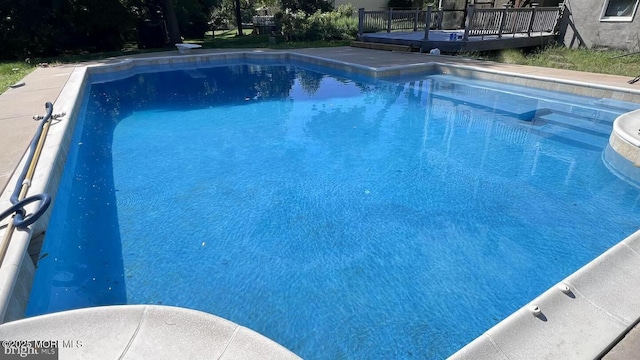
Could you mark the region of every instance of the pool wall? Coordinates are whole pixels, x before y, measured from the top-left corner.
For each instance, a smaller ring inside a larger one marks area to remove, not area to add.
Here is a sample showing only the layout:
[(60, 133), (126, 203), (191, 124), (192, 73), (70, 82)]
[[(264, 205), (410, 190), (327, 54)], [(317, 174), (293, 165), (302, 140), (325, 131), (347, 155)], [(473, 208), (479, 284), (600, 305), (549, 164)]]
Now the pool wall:
[[(569, 289), (553, 287), (507, 318), (452, 356), (456, 359), (535, 358), (545, 357), (572, 358), (596, 357), (611, 346), (632, 326), (640, 319), (640, 301), (636, 301), (640, 280), (640, 232), (632, 235), (561, 282)], [(263, 51), (241, 51), (222, 53), (166, 56), (162, 57), (129, 59), (108, 64), (86, 66), (76, 68), (56, 102), (54, 113), (65, 112), (66, 116), (51, 127), (42, 157), (37, 168), (31, 192), (49, 192), (54, 198), (63, 170), (86, 84), (90, 75), (127, 76), (142, 71), (141, 67), (192, 67), (239, 61), (274, 61), (323, 66), (343, 73), (380, 79), (418, 74), (452, 74), (464, 77), (526, 86), (587, 96), (640, 103), (640, 91), (522, 74), (508, 73), (472, 64), (447, 64), (438, 60), (447, 58), (426, 56), (418, 58), (423, 62), (400, 66), (372, 67), (295, 52)], [(0, 318), (5, 322), (23, 317), (36, 268), (27, 251), (31, 237), (38, 238), (46, 230), (50, 216), (48, 212), (28, 231), (15, 231), (0, 276)], [(0, 198), (0, 208), (8, 207), (8, 199), (16, 181), (15, 175)], [(539, 307), (534, 316), (531, 307)]]

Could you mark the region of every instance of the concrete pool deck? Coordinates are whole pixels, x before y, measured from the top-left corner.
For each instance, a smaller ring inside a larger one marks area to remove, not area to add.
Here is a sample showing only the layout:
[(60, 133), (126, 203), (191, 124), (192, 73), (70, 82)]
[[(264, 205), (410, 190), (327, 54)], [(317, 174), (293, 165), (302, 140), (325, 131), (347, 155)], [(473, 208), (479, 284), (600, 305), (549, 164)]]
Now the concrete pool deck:
[[(350, 48), (322, 48), (314, 49), (291, 50), (287, 52), (334, 60), (340, 62), (357, 64), (375, 69), (422, 65), (432, 62), (462, 67), (445, 69), (453, 73), (464, 70), (463, 66), (484, 69), (488, 75), (496, 74), (513, 78), (515, 83), (560, 91), (572, 91), (579, 94), (603, 98), (609, 98), (640, 103), (640, 85), (631, 85), (626, 82), (631, 78), (618, 76), (584, 73), (562, 70), (493, 63), (445, 56), (432, 56), (424, 54), (387, 52), (374, 50)], [(37, 125), (30, 117), (44, 114), (44, 103), (49, 100), (55, 104), (63, 87), (69, 80), (74, 70), (87, 64), (67, 65), (45, 68), (39, 68), (24, 78), (25, 85), (15, 89), (9, 89), (0, 96), (0, 106), (4, 111), (0, 116), (0, 133), (2, 148), (0, 154), (0, 190), (5, 188), (29, 143)], [(640, 329), (637, 325), (610, 351), (604, 347), (600, 349), (600, 355), (607, 352), (605, 359), (629, 359), (636, 358), (640, 347)], [(640, 296), (620, 298), (614, 293), (610, 297), (619, 303), (621, 307), (640, 308)], [(629, 252), (628, 256), (635, 259), (636, 269), (640, 261), (640, 242), (636, 240), (633, 245), (624, 245)], [(165, 57), (182, 56), (176, 51), (131, 56), (131, 58), (142, 59), (161, 56)], [(637, 319), (628, 319), (617, 327), (604, 327), (594, 332), (625, 329), (637, 323)], [(500, 352), (486, 353), (486, 358), (507, 357), (505, 349)], [(193, 54), (207, 54), (213, 52), (235, 52), (231, 50), (195, 50)], [(95, 64), (117, 63), (128, 57), (90, 63)], [(623, 285), (635, 287), (635, 294), (640, 290), (640, 282), (630, 282)], [(277, 52), (269, 50), (238, 50), (253, 52)], [(565, 353), (563, 358), (577, 358), (581, 352), (577, 352), (575, 357)], [(478, 358), (476, 353), (468, 353), (470, 358)], [(572, 84), (583, 84), (577, 90)], [(4, 209), (4, 203), (0, 201), (0, 210)], [(17, 291), (26, 291), (28, 296), (28, 289), (18, 289)], [(595, 84), (591, 88), (584, 84)], [(54, 107), (54, 113), (61, 112)], [(612, 337), (618, 339), (619, 333)], [(523, 76), (518, 79), (516, 74)], [(464, 353), (458, 355), (464, 357)]]

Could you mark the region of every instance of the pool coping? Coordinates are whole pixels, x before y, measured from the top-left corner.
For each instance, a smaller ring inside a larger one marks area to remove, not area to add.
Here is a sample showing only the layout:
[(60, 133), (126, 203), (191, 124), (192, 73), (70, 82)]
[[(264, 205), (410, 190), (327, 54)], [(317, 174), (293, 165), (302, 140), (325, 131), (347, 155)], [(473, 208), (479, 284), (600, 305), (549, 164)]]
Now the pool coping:
[(155, 305), (116, 305), (65, 311), (29, 318), (0, 325), (0, 338), (20, 343), (31, 341), (42, 341), (46, 344), (55, 343), (61, 359), (178, 359), (182, 358), (243, 359), (301, 359), (296, 355), (282, 346), (250, 329), (214, 315), (199, 311), (175, 307)]
[[(502, 321), (453, 355), (453, 359), (475, 358), (551, 357), (572, 358), (597, 357), (603, 354), (640, 319), (640, 305), (630, 304), (620, 305), (620, 298), (632, 299), (640, 286), (640, 278), (629, 269), (640, 266), (640, 232), (636, 232), (561, 282), (569, 288), (567, 293), (554, 286)], [(226, 59), (266, 59), (303, 61), (313, 65), (320, 65), (379, 79), (389, 77), (430, 72), (456, 75), (571, 93), (640, 103), (640, 90), (612, 86), (483, 68), (472, 62), (461, 64), (448, 63), (446, 57), (426, 56), (427, 61), (409, 65), (375, 67), (293, 51), (230, 51), (219, 53), (199, 53), (187, 55), (127, 59), (109, 64), (81, 66), (75, 68), (55, 104), (55, 112), (66, 112), (66, 117), (52, 127), (31, 188), (32, 193), (56, 191), (62, 172), (81, 101), (77, 101), (89, 75), (109, 71), (125, 71), (136, 66), (190, 63), (196, 65), (207, 65), (213, 58)], [(49, 218), (49, 214), (27, 230), (15, 233), (5, 261), (9, 263), (8, 270), (4, 265), (0, 272), (0, 319), (4, 314), (12, 301), (18, 277), (33, 276), (34, 269), (28, 269), (27, 252), (30, 237), (45, 231)], [(9, 191), (16, 182), (13, 176), (0, 199), (0, 208), (5, 208)], [(534, 316), (529, 309), (535, 305), (542, 312)], [(605, 281), (602, 289), (597, 289), (598, 282)], [(27, 283), (23, 288), (31, 288)]]

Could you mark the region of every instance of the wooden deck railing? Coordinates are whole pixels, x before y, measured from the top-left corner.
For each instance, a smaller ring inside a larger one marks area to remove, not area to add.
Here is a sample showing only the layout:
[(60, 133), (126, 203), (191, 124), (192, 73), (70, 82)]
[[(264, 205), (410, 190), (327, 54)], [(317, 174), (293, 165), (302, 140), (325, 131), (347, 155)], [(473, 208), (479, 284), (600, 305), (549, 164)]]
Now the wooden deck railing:
[(431, 17), (430, 21), (431, 25), (436, 23), (436, 12), (430, 13), (429, 10), (395, 10), (391, 9), (383, 11), (365, 11), (362, 7), (359, 11), (359, 23), (358, 34), (386, 31), (386, 32), (399, 31), (414, 31), (423, 30), (425, 27), (427, 15)]
[[(463, 40), (468, 40), (468, 36), (486, 36), (491, 35), (501, 37), (505, 35), (526, 34), (531, 37), (531, 33), (542, 32), (553, 32), (561, 13), (561, 7), (526, 8), (476, 9), (474, 5), (468, 5), (465, 11), (464, 28), (465, 32)], [(359, 21), (358, 34), (384, 31), (388, 32), (397, 31), (425, 31), (425, 41), (429, 36), (429, 30), (442, 29), (442, 21), (445, 12), (462, 12), (458, 10), (435, 10), (430, 6), (425, 10), (403, 10), (367, 11), (363, 8), (359, 9)]]
[(483, 36), (492, 35), (500, 37), (507, 35), (526, 34), (531, 37), (531, 33), (540, 32), (554, 32), (561, 11), (561, 7), (525, 8), (481, 9), (475, 9), (473, 5), (467, 6), (467, 14), (464, 39), (466, 40), (470, 36)]

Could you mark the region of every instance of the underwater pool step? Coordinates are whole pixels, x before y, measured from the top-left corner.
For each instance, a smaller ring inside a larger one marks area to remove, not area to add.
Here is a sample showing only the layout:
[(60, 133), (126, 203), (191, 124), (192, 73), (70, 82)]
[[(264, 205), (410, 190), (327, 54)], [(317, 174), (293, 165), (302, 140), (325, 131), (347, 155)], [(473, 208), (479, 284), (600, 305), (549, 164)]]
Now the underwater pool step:
[(589, 134), (591, 135), (608, 139), (611, 133), (612, 128), (611, 124), (606, 125), (598, 122), (592, 122), (580, 119), (568, 119), (562, 115), (555, 113), (550, 113), (537, 117), (533, 122), (534, 124), (538, 123), (542, 125), (548, 124), (572, 130), (578, 132)]
[(485, 81), (473, 79), (457, 80), (447, 75), (433, 75), (429, 77), (455, 87), (466, 93), (471, 98), (476, 97), (480, 94), (485, 93), (497, 93), (508, 96), (512, 100), (508, 103), (513, 104), (513, 99), (526, 99), (538, 101), (549, 104), (547, 107), (551, 107), (557, 111), (563, 111), (569, 113), (579, 113), (592, 112), (607, 113), (613, 116), (635, 110), (636, 108), (627, 103), (616, 100), (604, 98), (593, 98), (569, 94), (552, 92), (555, 96), (549, 98), (549, 91), (535, 88), (526, 88), (526, 93), (523, 93), (523, 87), (518, 85), (513, 85), (501, 83), (499, 88), (495, 88), (487, 85)]
[(616, 113), (623, 113), (630, 112), (636, 109), (629, 107), (629, 103), (626, 104), (620, 101), (606, 98), (602, 98), (600, 99), (595, 99), (592, 103), (599, 108), (603, 108), (607, 111), (610, 111)]
[[(588, 109), (572, 107), (566, 108), (561, 107), (545, 108), (547, 113), (561, 116), (567, 119), (567, 121), (578, 122), (591, 126), (596, 125), (601, 125), (607, 128), (611, 128), (614, 120), (624, 111), (619, 113), (601, 112), (593, 111)], [(545, 115), (541, 113), (540, 115)]]
[[(538, 117), (553, 113), (579, 120), (589, 120), (598, 119), (597, 123), (610, 124), (620, 114), (606, 110), (596, 110), (591, 108), (579, 107), (573, 104), (564, 104), (555, 102), (551, 103), (529, 97), (514, 95), (506, 92), (497, 94), (493, 93), (485, 94), (481, 91), (475, 94), (471, 94), (467, 91), (455, 92), (451, 92), (452, 89), (444, 89), (437, 89), (431, 92), (433, 98), (452, 102), (455, 105), (464, 105), (473, 107), (479, 109), (484, 109), (490, 112), (510, 116), (525, 121), (531, 121)], [(519, 101), (514, 101), (515, 96)]]
[(561, 142), (561, 143), (581, 148), (592, 151), (600, 151), (605, 147), (608, 142), (608, 137), (598, 136), (584, 132), (574, 130), (570, 128), (549, 123), (533, 130), (534, 133), (546, 139)]
[(453, 106), (461, 105), (468, 106), (473, 108), (485, 110), (489, 112), (516, 118), (520, 120), (527, 121), (534, 119), (538, 110), (534, 104), (512, 104), (505, 100), (507, 99), (493, 98), (481, 98), (479, 97), (471, 98), (463, 94), (455, 94), (440, 92), (432, 92), (433, 98), (451, 102)]
[(533, 106), (533, 104), (519, 104), (519, 106), (515, 106), (507, 101), (501, 101), (495, 98), (488, 102), (488, 99), (474, 98), (473, 101), (463, 96), (455, 96), (454, 94), (432, 93), (435, 99), (451, 102), (453, 106), (459, 106), (461, 105), (484, 110), (490, 113), (517, 119), (535, 126), (550, 124), (571, 129), (575, 131), (588, 133), (594, 136), (604, 137), (608, 138), (611, 132), (612, 125), (612, 120), (601, 120), (579, 114), (567, 112), (562, 110), (550, 108), (538, 108)]

